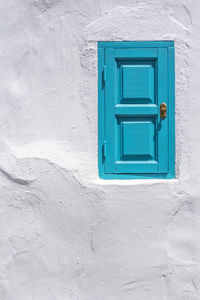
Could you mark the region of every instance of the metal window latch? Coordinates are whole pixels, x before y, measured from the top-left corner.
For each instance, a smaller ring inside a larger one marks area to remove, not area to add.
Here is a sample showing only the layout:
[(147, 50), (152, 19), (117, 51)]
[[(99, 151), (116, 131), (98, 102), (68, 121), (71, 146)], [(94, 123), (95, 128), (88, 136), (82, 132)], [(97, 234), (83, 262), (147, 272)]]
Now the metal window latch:
[(167, 115), (167, 105), (163, 102), (162, 104), (161, 102), (160, 109), (160, 117), (161, 119), (165, 119)]

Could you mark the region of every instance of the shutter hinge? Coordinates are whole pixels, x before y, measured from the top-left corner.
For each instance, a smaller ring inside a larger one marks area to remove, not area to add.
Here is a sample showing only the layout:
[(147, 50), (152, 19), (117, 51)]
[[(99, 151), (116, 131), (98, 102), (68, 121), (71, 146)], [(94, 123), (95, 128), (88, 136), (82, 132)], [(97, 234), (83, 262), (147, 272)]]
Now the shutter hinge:
[(106, 156), (106, 141), (104, 139), (103, 148), (103, 155), (105, 159)]
[(104, 66), (103, 69), (103, 81), (106, 82), (106, 66)]

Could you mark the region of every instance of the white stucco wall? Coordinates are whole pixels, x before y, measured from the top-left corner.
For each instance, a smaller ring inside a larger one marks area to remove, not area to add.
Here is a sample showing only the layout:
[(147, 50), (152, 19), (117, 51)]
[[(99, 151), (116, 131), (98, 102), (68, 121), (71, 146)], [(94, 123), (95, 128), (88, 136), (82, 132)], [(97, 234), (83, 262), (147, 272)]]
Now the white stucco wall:
[[(6, 1), (0, 0), (0, 205), (0, 300), (190, 300), (200, 300), (200, 295), (200, 122), (200, 2), (181, 0), (142, 0), (10, 0)], [(98, 40), (175, 40), (176, 54), (176, 170), (177, 178), (173, 180), (159, 180), (103, 181), (98, 178), (97, 163), (97, 44)]]

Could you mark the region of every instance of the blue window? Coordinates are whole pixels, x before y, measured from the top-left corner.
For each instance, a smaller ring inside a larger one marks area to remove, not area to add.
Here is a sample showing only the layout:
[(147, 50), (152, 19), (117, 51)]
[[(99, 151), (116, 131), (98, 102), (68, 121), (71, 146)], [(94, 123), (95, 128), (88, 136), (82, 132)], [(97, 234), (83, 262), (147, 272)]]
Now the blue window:
[(147, 41), (145, 42), (98, 42), (98, 95), (99, 99), (98, 112), (98, 127), (99, 133), (98, 138), (99, 144), (98, 148), (99, 152), (99, 174), (101, 178), (106, 179), (169, 178), (174, 178), (175, 174), (175, 84), (174, 41)]

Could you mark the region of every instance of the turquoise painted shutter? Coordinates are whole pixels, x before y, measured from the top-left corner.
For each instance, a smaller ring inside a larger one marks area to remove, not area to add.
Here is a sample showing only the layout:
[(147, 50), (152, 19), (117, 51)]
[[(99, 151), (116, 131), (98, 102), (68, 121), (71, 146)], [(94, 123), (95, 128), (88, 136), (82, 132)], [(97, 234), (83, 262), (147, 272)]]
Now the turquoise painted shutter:
[[(165, 174), (169, 173), (169, 158), (170, 146), (173, 148), (173, 140), (169, 146), (169, 103), (170, 98), (169, 87), (169, 49), (165, 47), (129, 47), (112, 47), (112, 43), (109, 47), (104, 46), (103, 85), (100, 92), (104, 91), (104, 109), (103, 113), (104, 127), (104, 156), (103, 169), (105, 174)], [(160, 119), (160, 106), (162, 102), (166, 103), (168, 111), (165, 119)], [(171, 115), (175, 112), (171, 109)], [(120, 45), (124, 45), (122, 41)]]

